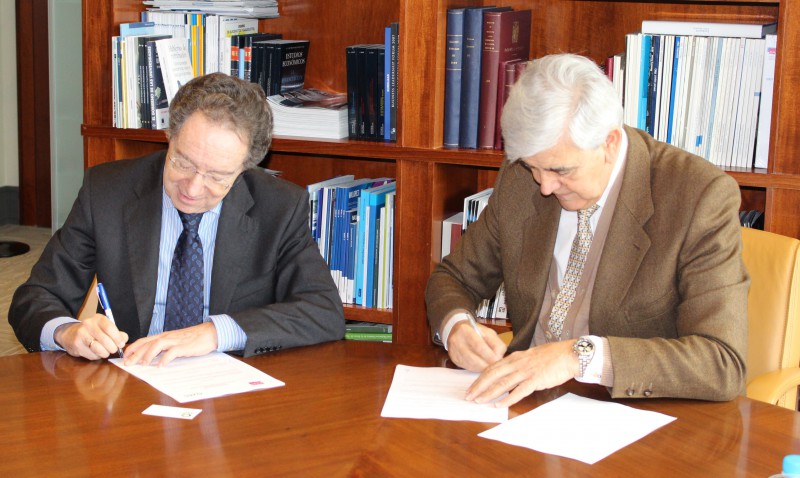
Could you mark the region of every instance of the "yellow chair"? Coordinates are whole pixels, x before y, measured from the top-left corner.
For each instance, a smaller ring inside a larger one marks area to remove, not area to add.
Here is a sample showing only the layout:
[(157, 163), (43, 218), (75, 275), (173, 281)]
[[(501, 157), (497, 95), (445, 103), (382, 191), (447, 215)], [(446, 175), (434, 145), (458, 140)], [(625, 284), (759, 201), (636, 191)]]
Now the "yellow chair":
[(748, 318), (747, 397), (779, 405), (791, 409), (797, 409), (797, 388), (800, 383), (800, 240), (754, 229), (742, 228), (743, 250), (743, 259), (751, 278), (751, 285), (748, 297)]
[[(743, 248), (743, 259), (751, 278), (751, 285), (748, 297), (748, 318), (747, 397), (797, 410), (797, 388), (800, 383), (800, 240), (749, 228), (742, 228)], [(504, 332), (499, 335), (507, 345), (513, 337), (513, 332)]]

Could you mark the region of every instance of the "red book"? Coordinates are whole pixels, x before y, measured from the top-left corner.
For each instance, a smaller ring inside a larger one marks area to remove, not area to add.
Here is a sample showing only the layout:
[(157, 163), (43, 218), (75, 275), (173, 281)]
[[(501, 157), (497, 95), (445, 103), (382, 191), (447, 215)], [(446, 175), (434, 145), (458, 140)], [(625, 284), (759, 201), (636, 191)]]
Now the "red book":
[(516, 71), (515, 64), (525, 60), (519, 59), (513, 59), (501, 63), (498, 72), (498, 92), (495, 127), (494, 148), (498, 150), (503, 149), (502, 145), (501, 122), (503, 107), (509, 95), (511, 88), (516, 80)]
[(505, 61), (516, 59), (528, 59), (530, 50), (531, 10), (521, 10), (519, 11), (488, 11), (484, 12), (483, 48), (481, 62), (481, 80), (479, 110), (478, 148), (493, 149), (495, 142), (495, 127), (497, 120), (498, 76), (500, 64)]

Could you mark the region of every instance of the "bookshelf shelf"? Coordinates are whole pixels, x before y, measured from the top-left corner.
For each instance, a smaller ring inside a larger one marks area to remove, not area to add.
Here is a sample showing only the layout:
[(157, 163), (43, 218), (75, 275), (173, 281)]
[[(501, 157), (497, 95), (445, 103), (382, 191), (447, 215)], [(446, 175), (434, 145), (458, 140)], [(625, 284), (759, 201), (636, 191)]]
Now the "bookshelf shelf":
[[(261, 30), (311, 40), (306, 86), (342, 92), (346, 90), (345, 45), (382, 42), (383, 27), (394, 21), (400, 22), (398, 143), (276, 137), (265, 166), (282, 171), (285, 179), (303, 185), (341, 174), (354, 174), (359, 177), (393, 176), (398, 182), (395, 233), (395, 279), (392, 311), (345, 305), (346, 318), (393, 324), (395, 343), (428, 343), (429, 337), (423, 293), (439, 247), (441, 221), (461, 208), (464, 196), (492, 186), (504, 158), (501, 151), (449, 149), (442, 148), (446, 15), (448, 8), (494, 4), (532, 10), (531, 57), (566, 51), (583, 54), (599, 63), (609, 56), (625, 50), (624, 35), (639, 30), (642, 20), (730, 21), (761, 22), (778, 21), (778, 46), (769, 167), (765, 169), (732, 169), (727, 171), (740, 185), (744, 209), (764, 209), (766, 230), (800, 238), (800, 135), (796, 135), (800, 114), (800, 97), (794, 94), (800, 87), (800, 0), (674, 0), (645, 2), (629, 0), (570, 1), (564, 0), (510, 0), (499, 2), (472, 0), (393, 0), (320, 2), (308, 0), (281, 0), (279, 19), (261, 20)], [(112, 127), (110, 38), (119, 32), (119, 23), (137, 21), (144, 8), (140, 0), (83, 1), (84, 103), (83, 133), (86, 166), (145, 154), (166, 147), (166, 137), (162, 131), (116, 129)]]

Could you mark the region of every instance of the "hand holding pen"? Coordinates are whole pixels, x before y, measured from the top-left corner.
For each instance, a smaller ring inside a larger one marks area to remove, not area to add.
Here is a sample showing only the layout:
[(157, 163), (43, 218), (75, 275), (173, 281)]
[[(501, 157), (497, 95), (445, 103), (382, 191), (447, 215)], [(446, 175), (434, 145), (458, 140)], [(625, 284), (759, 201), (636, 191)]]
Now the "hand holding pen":
[[(110, 321), (116, 325), (115, 321), (110, 305), (105, 289), (102, 283), (98, 282), (96, 289), (99, 301), (101, 306), (104, 311), (106, 316)], [(123, 350), (120, 346), (118, 349), (119, 357), (124, 358)]]

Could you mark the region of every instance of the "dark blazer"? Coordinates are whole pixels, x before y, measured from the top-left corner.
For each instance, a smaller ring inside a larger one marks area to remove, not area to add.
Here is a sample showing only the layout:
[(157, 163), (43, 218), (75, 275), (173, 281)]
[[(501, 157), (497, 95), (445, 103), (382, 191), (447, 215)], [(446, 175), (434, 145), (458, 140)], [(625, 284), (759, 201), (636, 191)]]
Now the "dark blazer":
[[(31, 273), (30, 279), (16, 291), (9, 312), (9, 321), (21, 343), (30, 351), (39, 351), (41, 330), (46, 322), (60, 316), (75, 317), (95, 275), (106, 287), (118, 327), (129, 334), (131, 342), (147, 335), (154, 309), (160, 241), (164, 158), (164, 151), (141, 158), (107, 163), (87, 170), (81, 190), (63, 227), (53, 236)], [(229, 314), (247, 334), (245, 356), (296, 346), (343, 338), (344, 320), (341, 302), (330, 273), (311, 236), (308, 226), (308, 196), (302, 188), (252, 168), (240, 176), (224, 199), (220, 214), (210, 289), (209, 314)]]
[[(608, 338), (614, 374), (612, 396), (684, 397), (717, 400), (728, 400), (744, 390), (749, 279), (741, 257), (741, 237), (738, 218), (740, 192), (734, 180), (708, 161), (656, 140), (641, 130), (625, 127), (629, 143), (623, 181), (598, 268), (590, 302), (589, 333)], [(545, 294), (561, 210), (555, 196), (543, 197), (530, 172), (516, 162), (502, 167), (494, 193), (481, 216), (431, 276), (426, 295), (429, 321), (434, 332), (455, 309), (473, 310), (480, 299), (493, 296), (501, 282), (505, 282), (507, 306), (514, 333), (509, 351), (523, 350), (530, 346)]]

